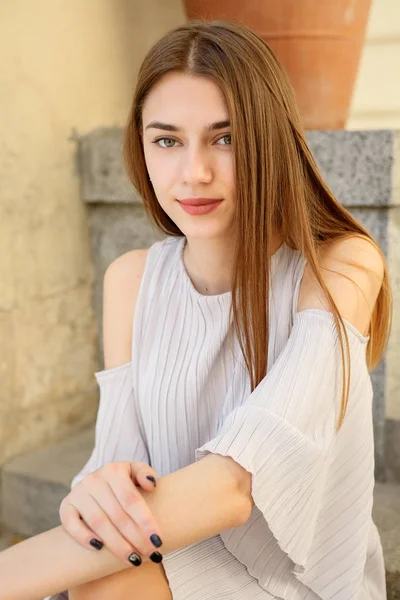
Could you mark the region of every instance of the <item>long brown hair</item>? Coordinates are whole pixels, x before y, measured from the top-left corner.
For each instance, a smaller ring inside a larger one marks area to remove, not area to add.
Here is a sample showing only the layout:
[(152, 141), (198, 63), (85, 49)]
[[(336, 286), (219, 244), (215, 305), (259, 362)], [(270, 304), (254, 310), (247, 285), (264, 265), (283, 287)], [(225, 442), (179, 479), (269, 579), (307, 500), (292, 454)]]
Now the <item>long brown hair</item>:
[(231, 316), (249, 374), (252, 391), (261, 382), (267, 370), (269, 329), (269, 279), (273, 232), (279, 231), (289, 246), (300, 251), (306, 259), (329, 301), (337, 329), (341, 347), (343, 378), (341, 409), (337, 429), (341, 427), (347, 406), (350, 382), (349, 342), (343, 320), (321, 275), (320, 249), (336, 240), (357, 235), (369, 240), (379, 251), (384, 261), (384, 279), (371, 318), (367, 351), (368, 368), (376, 367), (385, 348), (390, 331), (392, 303), (388, 270), (383, 253), (370, 234), (335, 198), (324, 182), (306, 142), (293, 90), (286, 74), (267, 43), (244, 25), (229, 21), (214, 21), (192, 20), (170, 31), (157, 42), (146, 55), (139, 71), (135, 93), (125, 132), (123, 151), (127, 173), (142, 199), (148, 215), (157, 228), (171, 236), (184, 235), (160, 206), (149, 181), (142, 144), (142, 110), (144, 102), (151, 89), (164, 74), (172, 71), (208, 77), (219, 85), (224, 95), (229, 111), (236, 170), (236, 211), (234, 238), (235, 256), (232, 280), (232, 295)]

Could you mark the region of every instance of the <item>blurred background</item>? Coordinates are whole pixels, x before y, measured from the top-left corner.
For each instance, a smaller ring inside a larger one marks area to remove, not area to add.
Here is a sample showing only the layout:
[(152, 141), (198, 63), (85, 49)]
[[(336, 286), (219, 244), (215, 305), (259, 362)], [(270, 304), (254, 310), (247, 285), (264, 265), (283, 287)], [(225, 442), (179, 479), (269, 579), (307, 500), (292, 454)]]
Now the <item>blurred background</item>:
[[(83, 464), (92, 447), (99, 392), (93, 373), (103, 367), (101, 337), (101, 285), (105, 268), (118, 255), (132, 248), (147, 247), (161, 237), (148, 223), (139, 199), (127, 181), (121, 159), (122, 133), (131, 104), (136, 75), (145, 53), (159, 37), (188, 18), (188, 3), (176, 0), (0, 0), (0, 483), (0, 520), (4, 532), (3, 545), (17, 539), (14, 534), (33, 535), (58, 524), (58, 502), (67, 494), (70, 481)], [(310, 146), (336, 196), (369, 228), (386, 253), (394, 285), (395, 314), (391, 341), (382, 363), (373, 375), (377, 482), (376, 519), (385, 541), (385, 556), (390, 574), (400, 570), (400, 391), (400, 318), (397, 313), (400, 295), (400, 0), (372, 0), (345, 123), (339, 127), (311, 126), (308, 135)], [(331, 0), (351, 11), (357, 9), (357, 0)], [(265, 0), (264, 5), (271, 8), (279, 1)]]

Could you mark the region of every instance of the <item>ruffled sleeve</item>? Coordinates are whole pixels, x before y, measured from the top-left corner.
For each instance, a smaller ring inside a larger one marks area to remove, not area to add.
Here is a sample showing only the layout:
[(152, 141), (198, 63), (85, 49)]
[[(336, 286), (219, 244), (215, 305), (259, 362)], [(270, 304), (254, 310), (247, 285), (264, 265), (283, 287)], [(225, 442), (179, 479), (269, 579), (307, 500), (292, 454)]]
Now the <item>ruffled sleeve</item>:
[(91, 455), (86, 463), (73, 479), (71, 483), (71, 489), (89, 473), (110, 462), (127, 461), (136, 461), (149, 463), (149, 456), (143, 433), (142, 426), (135, 401), (132, 377), (132, 365), (131, 361), (122, 365), (94, 373), (100, 389), (100, 397), (95, 430), (95, 444)]
[[(122, 365), (94, 373), (100, 389), (100, 397), (95, 430), (95, 445), (87, 462), (72, 480), (71, 489), (87, 475), (109, 462), (130, 461), (145, 462), (150, 465), (148, 452), (142, 429), (142, 425), (134, 398), (134, 392), (132, 378), (132, 363), (128, 362)], [(68, 591), (63, 591), (55, 595), (46, 597), (42, 600), (68, 600), (69, 596)]]
[[(371, 409), (365, 394), (366, 386), (370, 392), (369, 375), (366, 363), (366, 345), (368, 341), (353, 325), (345, 321), (350, 347), (351, 382), (349, 401), (342, 433), (335, 433), (342, 398), (342, 375), (340, 343), (332, 313), (323, 310), (307, 309), (296, 314), (289, 338), (281, 353), (264, 378), (250, 395), (228, 415), (216, 437), (196, 450), (196, 461), (211, 453), (231, 457), (252, 475), (252, 496), (255, 504), (252, 515), (244, 525), (221, 533), (221, 537), (228, 550), (248, 567), (249, 572), (263, 584), (262, 554), (254, 550), (265, 547), (266, 540), (261, 540), (262, 518), (281, 549), (292, 562), (292, 573), (323, 599), (354, 598), (345, 592), (340, 596), (334, 595), (326, 578), (339, 576), (340, 568), (335, 564), (332, 573), (328, 573), (330, 566), (325, 563), (323, 576), (315, 565), (319, 544), (325, 545), (328, 554), (335, 551), (336, 538), (324, 539), (325, 533), (332, 534), (332, 528), (327, 528), (321, 517), (325, 507), (330, 467), (337, 448), (337, 436), (355, 436), (358, 432), (348, 428), (346, 418), (356, 402), (364, 402), (366, 412)], [(360, 563), (355, 566), (361, 571), (357, 576), (362, 577), (362, 560), (365, 556), (369, 525), (368, 505), (362, 527), (365, 534), (359, 542)], [(370, 481), (360, 480), (352, 491), (357, 499), (368, 487), (366, 499), (369, 505), (372, 494)], [(365, 476), (371, 480), (371, 461)], [(353, 567), (354, 553), (349, 559), (348, 568)], [(336, 529), (345, 525), (336, 521)], [(252, 520), (258, 523), (257, 527), (251, 527)], [(370, 435), (368, 427), (362, 434)], [(339, 493), (345, 494), (346, 490), (340, 488)]]

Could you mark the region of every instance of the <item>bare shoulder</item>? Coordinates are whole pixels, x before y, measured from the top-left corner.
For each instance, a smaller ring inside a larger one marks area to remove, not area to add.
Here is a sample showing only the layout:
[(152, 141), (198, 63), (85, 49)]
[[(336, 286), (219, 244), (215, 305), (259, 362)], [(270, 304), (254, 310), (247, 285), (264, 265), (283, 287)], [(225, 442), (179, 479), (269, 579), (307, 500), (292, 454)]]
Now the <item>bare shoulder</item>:
[(105, 273), (103, 283), (103, 335), (104, 367), (108, 369), (131, 361), (131, 351), (133, 320), (137, 298), (147, 258), (148, 249), (137, 249), (125, 253), (113, 261), (108, 267)]
[[(342, 317), (352, 323), (363, 335), (367, 335), (370, 323), (372, 312), (382, 285), (384, 274), (384, 261), (381, 251), (367, 238), (354, 235), (345, 239), (338, 240), (320, 250), (320, 259), (322, 270), (322, 278), (333, 298)], [(316, 308), (330, 310), (326, 296), (316, 279), (309, 264), (305, 268), (304, 276), (300, 288), (297, 311), (309, 308)]]

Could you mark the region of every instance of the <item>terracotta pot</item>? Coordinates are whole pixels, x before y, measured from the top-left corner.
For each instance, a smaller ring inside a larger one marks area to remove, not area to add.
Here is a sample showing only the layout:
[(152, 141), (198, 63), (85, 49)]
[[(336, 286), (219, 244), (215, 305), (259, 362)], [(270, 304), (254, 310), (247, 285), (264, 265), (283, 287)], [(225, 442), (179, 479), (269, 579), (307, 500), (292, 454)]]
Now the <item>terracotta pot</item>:
[(294, 87), (305, 129), (340, 129), (344, 128), (348, 115), (367, 25), (371, 0), (205, 0), (184, 0), (187, 17), (191, 19), (227, 19), (243, 22), (267, 41), (288, 73)]

